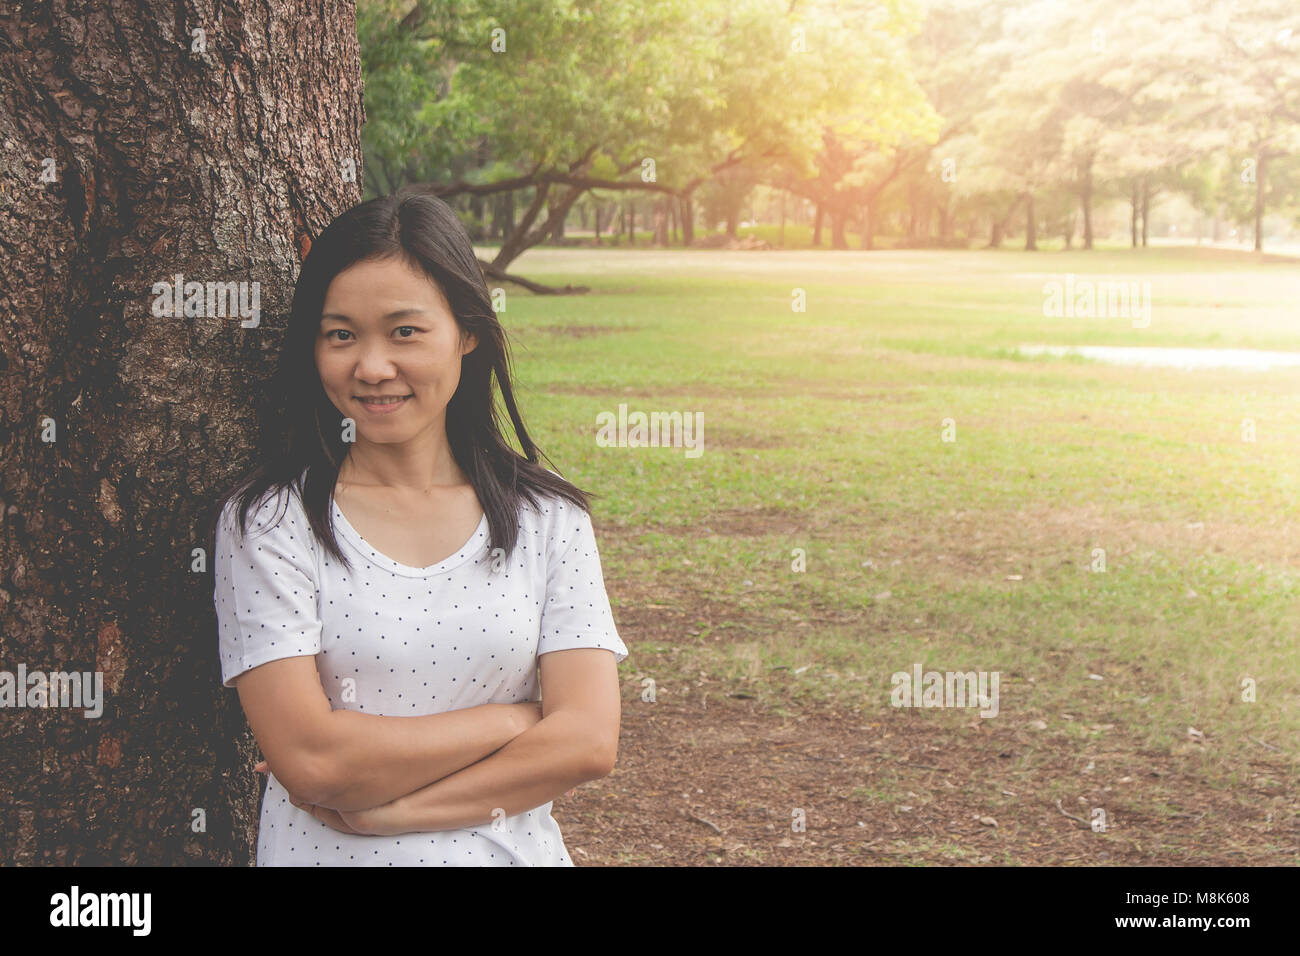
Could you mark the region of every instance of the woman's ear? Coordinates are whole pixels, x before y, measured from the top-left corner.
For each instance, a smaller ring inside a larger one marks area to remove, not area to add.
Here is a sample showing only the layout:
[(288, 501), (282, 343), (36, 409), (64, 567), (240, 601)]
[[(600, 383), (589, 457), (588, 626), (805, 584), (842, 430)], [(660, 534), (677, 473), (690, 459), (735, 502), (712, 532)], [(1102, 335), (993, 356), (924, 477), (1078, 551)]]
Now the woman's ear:
[(462, 333), (462, 350), (461, 352), (462, 356), (471, 352), (478, 346), (478, 338), (472, 333)]

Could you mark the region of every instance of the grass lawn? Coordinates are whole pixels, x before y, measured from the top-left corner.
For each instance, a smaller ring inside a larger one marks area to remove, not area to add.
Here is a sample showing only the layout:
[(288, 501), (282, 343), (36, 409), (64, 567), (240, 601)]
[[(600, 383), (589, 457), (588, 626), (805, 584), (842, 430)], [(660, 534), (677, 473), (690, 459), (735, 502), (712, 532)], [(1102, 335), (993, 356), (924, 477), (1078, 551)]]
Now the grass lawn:
[[(1178, 861), (1181, 845), (1150, 822), (1199, 811), (1145, 772), (1153, 763), (1236, 805), (1245, 816), (1206, 823), (1200, 839), (1229, 841), (1248, 826), (1262, 851), (1295, 861), (1295, 778), (1300, 707), (1300, 371), (1133, 369), (1074, 358), (1019, 357), (1019, 344), (1210, 347), (1300, 351), (1300, 261), (1223, 251), (1154, 248), (1030, 253), (1015, 251), (750, 252), (534, 249), (510, 268), (538, 282), (591, 286), (586, 296), (534, 296), (510, 286), (503, 321), (511, 334), (523, 413), (536, 441), (571, 481), (592, 492), (607, 587), (631, 656), (623, 665), (626, 723), (648, 677), (662, 696), (714, 694), (774, 717), (839, 714), (857, 737), (922, 729), (937, 763), (1001, 756), (998, 773), (967, 774), (966, 788), (984, 788), (988, 813), (1010, 813), (1026, 789), (1082, 817), (1101, 804), (1159, 859)], [(972, 710), (891, 708), (891, 675), (917, 663), (927, 670), (999, 672), (999, 715), (981, 720)], [(1151, 324), (1137, 329), (1128, 318), (1045, 318), (1043, 285), (1066, 277), (1150, 282)], [(683, 449), (598, 447), (596, 415), (628, 410), (703, 413), (703, 455), (688, 458)], [(880, 772), (848, 796), (871, 806), (902, 800), (919, 807), (941, 796)], [(1014, 840), (991, 854), (995, 863), (1033, 860)], [(942, 862), (944, 838), (908, 847)], [(803, 290), (807, 311), (793, 311), (794, 290)]]

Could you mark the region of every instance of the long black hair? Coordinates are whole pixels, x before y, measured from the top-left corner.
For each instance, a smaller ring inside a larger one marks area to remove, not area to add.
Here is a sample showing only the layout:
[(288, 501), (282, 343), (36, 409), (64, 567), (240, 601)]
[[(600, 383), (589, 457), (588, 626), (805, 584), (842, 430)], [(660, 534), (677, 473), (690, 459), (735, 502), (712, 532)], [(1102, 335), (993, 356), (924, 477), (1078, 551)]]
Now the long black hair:
[[(490, 526), (489, 546), (512, 554), (518, 535), (519, 509), (524, 498), (537, 508), (539, 495), (559, 495), (589, 512), (588, 494), (539, 464), (539, 450), (528, 435), (516, 405), (511, 383), (509, 346), (466, 230), (454, 211), (434, 194), (410, 187), (358, 204), (337, 217), (312, 243), (296, 283), (288, 329), (262, 416), (261, 448), (254, 468), (216, 504), (209, 531), (210, 539), (225, 505), (236, 500), (239, 532), (246, 535), (249, 509), (270, 490), (298, 492), (316, 539), (346, 568), (349, 564), (335, 537), (330, 502), (347, 446), (342, 437), (343, 416), (326, 395), (315, 362), (314, 349), (327, 289), (336, 275), (357, 262), (400, 258), (427, 275), (442, 289), (461, 332), (477, 337), (477, 346), (462, 358), (460, 382), (447, 407), (446, 430), (453, 457), (473, 486)], [(503, 436), (492, 384), (494, 376), (523, 455), (511, 448)]]

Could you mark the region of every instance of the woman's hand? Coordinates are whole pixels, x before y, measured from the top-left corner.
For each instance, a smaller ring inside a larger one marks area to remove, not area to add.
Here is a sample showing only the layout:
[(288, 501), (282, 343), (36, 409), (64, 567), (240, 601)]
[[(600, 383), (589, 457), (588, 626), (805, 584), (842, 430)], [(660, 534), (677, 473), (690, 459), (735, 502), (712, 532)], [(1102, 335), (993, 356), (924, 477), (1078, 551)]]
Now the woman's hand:
[[(361, 836), (391, 836), (407, 832), (400, 824), (400, 816), (396, 800), (362, 810), (335, 810), (319, 804), (311, 804), (292, 793), (285, 791), (290, 803), (300, 810), (313, 816), (326, 826), (343, 833)], [(270, 773), (270, 764), (262, 761), (252, 768), (260, 774)]]
[[(384, 827), (392, 827), (396, 821), (385, 810), (391, 805), (354, 811), (341, 811), (309, 803), (295, 795), (286, 791), (287, 798), (292, 805), (302, 810), (328, 826), (341, 832), (357, 835), (385, 835), (403, 832), (401, 829), (385, 830)], [(269, 765), (264, 759), (255, 766), (255, 771), (261, 773), (269, 773)]]

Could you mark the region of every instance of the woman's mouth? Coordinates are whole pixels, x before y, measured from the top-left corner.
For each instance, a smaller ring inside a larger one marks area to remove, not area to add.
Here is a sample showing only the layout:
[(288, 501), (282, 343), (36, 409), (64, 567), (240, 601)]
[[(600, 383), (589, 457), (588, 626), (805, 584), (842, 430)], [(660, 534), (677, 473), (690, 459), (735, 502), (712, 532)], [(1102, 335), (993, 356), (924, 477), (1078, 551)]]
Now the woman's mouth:
[(378, 398), (357, 397), (358, 401), (371, 413), (380, 415), (392, 413), (403, 405), (412, 395), (405, 396), (390, 396)]

